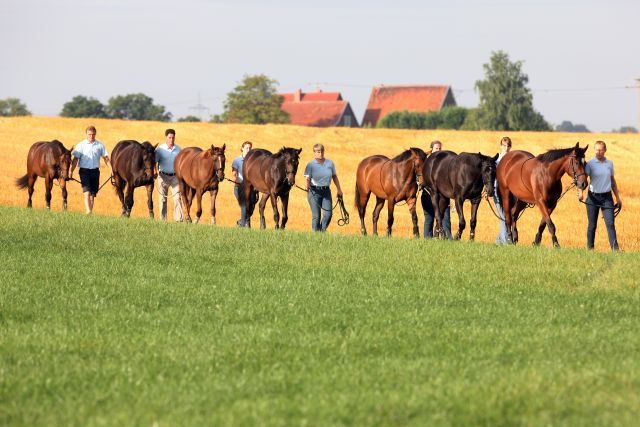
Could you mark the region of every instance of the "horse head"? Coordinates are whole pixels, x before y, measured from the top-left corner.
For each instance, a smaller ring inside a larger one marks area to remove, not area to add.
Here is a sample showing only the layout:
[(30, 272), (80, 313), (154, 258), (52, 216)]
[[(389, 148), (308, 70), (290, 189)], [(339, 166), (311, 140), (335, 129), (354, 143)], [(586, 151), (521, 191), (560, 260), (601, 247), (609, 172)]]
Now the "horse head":
[(586, 164), (585, 157), (586, 150), (588, 149), (588, 145), (583, 148), (579, 148), (579, 142), (577, 142), (570, 155), (567, 162), (565, 162), (565, 172), (572, 177), (575, 186), (582, 190), (586, 189), (588, 183), (585, 168)]
[(158, 144), (154, 146), (148, 141), (146, 141), (141, 144), (143, 149), (142, 159), (143, 163), (144, 181), (152, 181), (156, 179), (157, 175), (155, 172), (155, 150)]
[(481, 159), (481, 173), (484, 189), (489, 196), (494, 195), (494, 188), (496, 177), (496, 162), (500, 154), (496, 154), (494, 157), (490, 157), (477, 153)]
[(284, 147), (283, 146), (277, 154), (283, 156), (285, 169), (287, 183), (291, 186), (295, 185), (295, 175), (296, 175), (299, 163), (299, 158), (302, 148), (299, 149)]
[(419, 187), (423, 187), (425, 184), (425, 180), (423, 176), (423, 166), (425, 161), (427, 157), (427, 153), (425, 153), (421, 148), (411, 147), (410, 149), (413, 161), (414, 174), (416, 178), (416, 182)]
[(74, 147), (72, 146), (69, 151), (65, 147), (59, 157), (59, 166), (58, 177), (63, 181), (68, 180), (69, 176), (69, 171), (72, 160), (72, 152)]
[(226, 160), (225, 153), (226, 147), (226, 143), (221, 147), (216, 147), (212, 144), (211, 147), (208, 151), (208, 155), (213, 158), (214, 162), (214, 173), (219, 182), (221, 182), (225, 179), (224, 171)]

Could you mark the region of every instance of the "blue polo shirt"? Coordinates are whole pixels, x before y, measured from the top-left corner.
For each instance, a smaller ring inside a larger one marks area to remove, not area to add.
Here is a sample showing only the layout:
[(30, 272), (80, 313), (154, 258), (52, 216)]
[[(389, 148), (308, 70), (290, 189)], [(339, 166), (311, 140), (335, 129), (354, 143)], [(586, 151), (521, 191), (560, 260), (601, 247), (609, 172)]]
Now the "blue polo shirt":
[(244, 158), (242, 156), (238, 156), (233, 160), (232, 165), (232, 170), (236, 170), (237, 172), (237, 177), (236, 182), (238, 183), (242, 183), (243, 181), (243, 174), (242, 176)]
[(79, 168), (88, 169), (98, 169), (100, 166), (100, 158), (109, 155), (104, 145), (100, 141), (96, 140), (92, 143), (86, 139), (77, 144), (72, 153), (74, 157), (79, 159)]
[(614, 167), (612, 162), (605, 158), (604, 161), (599, 161), (596, 157), (587, 162), (585, 169), (586, 174), (590, 177), (590, 184), (589, 188), (592, 193), (604, 193), (612, 191), (611, 179), (614, 175)]
[(158, 164), (158, 168), (160, 172), (169, 173), (175, 173), (174, 168), (174, 161), (177, 155), (181, 151), (180, 147), (175, 144), (172, 149), (169, 149), (166, 143), (163, 143), (156, 148), (155, 153), (155, 159)]
[(315, 159), (309, 162), (306, 167), (303, 175), (310, 178), (311, 185), (316, 186), (326, 187), (330, 186), (331, 180), (333, 176), (337, 175), (335, 167), (332, 161), (325, 158), (325, 159), (322, 165)]

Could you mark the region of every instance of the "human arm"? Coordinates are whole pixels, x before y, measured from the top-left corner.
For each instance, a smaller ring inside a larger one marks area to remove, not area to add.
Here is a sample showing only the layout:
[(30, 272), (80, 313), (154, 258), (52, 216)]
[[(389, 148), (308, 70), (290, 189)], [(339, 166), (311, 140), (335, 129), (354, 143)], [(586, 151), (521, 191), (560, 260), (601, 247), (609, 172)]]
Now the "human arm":
[(110, 172), (110, 176), (113, 176), (113, 171), (111, 163), (108, 155), (104, 155), (103, 158), (105, 165), (109, 168)]
[(306, 191), (309, 191), (310, 187), (311, 179), (309, 176), (305, 176), (305, 187)]
[(239, 184), (237, 180), (238, 178), (238, 171), (236, 168), (232, 168), (232, 175), (235, 187), (239, 187)]
[(332, 177), (333, 181), (336, 186), (337, 190), (337, 195), (338, 197), (342, 197), (343, 196), (343, 192), (342, 192), (339, 180), (337, 175), (333, 175)]
[(620, 207), (622, 206), (621, 200), (619, 194), (617, 184), (614, 176), (611, 176), (611, 184), (612, 192), (614, 193), (616, 200), (617, 205)]
[(71, 179), (73, 179), (73, 173), (78, 163), (78, 157), (74, 157), (72, 161), (70, 170), (69, 177)]

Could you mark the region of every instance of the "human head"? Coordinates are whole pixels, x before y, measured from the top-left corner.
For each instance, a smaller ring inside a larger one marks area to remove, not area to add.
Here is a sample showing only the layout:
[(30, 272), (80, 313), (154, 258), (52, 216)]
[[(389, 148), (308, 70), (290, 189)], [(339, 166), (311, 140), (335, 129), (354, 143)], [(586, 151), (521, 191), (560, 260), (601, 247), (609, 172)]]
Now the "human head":
[(602, 160), (606, 157), (605, 156), (607, 150), (606, 143), (600, 140), (595, 142), (594, 148), (596, 157), (598, 160)]
[(241, 149), (241, 154), (243, 158), (244, 158), (247, 154), (252, 148), (252, 142), (248, 141), (246, 141), (242, 144)]
[(314, 158), (320, 160), (324, 158), (324, 154), (325, 148), (323, 144), (318, 143), (313, 146)]
[(441, 151), (442, 147), (442, 145), (441, 141), (437, 140), (435, 140), (430, 143), (430, 148), (432, 152), (434, 152)]
[(86, 131), (87, 139), (90, 143), (91, 142), (95, 141), (95, 137), (97, 133), (96, 129), (93, 125), (86, 127)]
[(169, 147), (171, 147), (174, 145), (175, 141), (175, 135), (176, 133), (174, 129), (173, 129), (170, 128), (165, 131), (166, 142)]
[(512, 142), (510, 138), (506, 136), (502, 138), (500, 143), (501, 145), (501, 151), (502, 153), (506, 153), (509, 152), (512, 146)]

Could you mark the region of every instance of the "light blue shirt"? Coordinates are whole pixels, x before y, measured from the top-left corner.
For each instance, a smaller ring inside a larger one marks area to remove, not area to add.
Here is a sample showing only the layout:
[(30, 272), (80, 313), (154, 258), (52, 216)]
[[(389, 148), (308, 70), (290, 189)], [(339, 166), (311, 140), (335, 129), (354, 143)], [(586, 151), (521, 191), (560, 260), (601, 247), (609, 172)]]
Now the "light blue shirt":
[(324, 160), (323, 164), (321, 164), (315, 159), (307, 164), (303, 175), (310, 178), (311, 185), (318, 186), (327, 187), (330, 185), (332, 177), (337, 175), (335, 167), (332, 161), (328, 159)]
[(174, 161), (177, 155), (181, 151), (180, 147), (175, 144), (172, 149), (169, 149), (166, 143), (163, 143), (156, 148), (155, 153), (155, 159), (158, 164), (158, 168), (160, 172), (169, 173), (175, 173), (174, 168)]
[(237, 172), (237, 177), (236, 182), (241, 183), (243, 182), (243, 178), (242, 171), (244, 159), (242, 156), (238, 156), (233, 160), (232, 165), (232, 170), (236, 170)]
[(601, 163), (596, 157), (587, 162), (585, 169), (586, 174), (590, 177), (590, 184), (589, 188), (592, 193), (603, 193), (610, 192), (612, 189), (611, 179), (614, 175), (614, 167), (612, 162), (606, 158)]
[(100, 141), (96, 140), (92, 143), (91, 143), (86, 139), (77, 144), (72, 153), (74, 157), (79, 159), (78, 168), (89, 169), (98, 169), (100, 166), (100, 158), (109, 155), (104, 145)]

